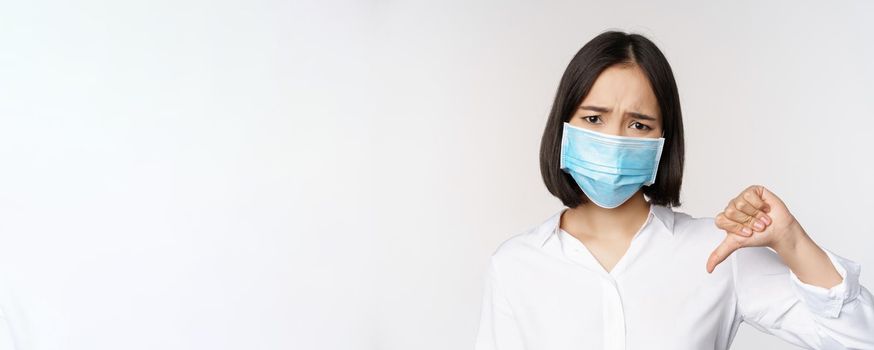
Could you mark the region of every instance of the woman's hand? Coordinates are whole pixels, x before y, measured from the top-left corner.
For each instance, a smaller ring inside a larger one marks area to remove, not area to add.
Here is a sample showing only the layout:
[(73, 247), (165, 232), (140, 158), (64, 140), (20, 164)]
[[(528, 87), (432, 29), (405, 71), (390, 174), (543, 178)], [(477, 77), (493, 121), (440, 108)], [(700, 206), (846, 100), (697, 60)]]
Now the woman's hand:
[(770, 247), (779, 253), (783, 250), (791, 249), (799, 239), (806, 235), (800, 225), (781, 200), (763, 186), (755, 185), (749, 187), (729, 202), (724, 211), (718, 214), (714, 220), (717, 227), (727, 232), (727, 237), (713, 252), (709, 258), (706, 267), (708, 273), (712, 272), (714, 268), (736, 250), (743, 247), (764, 246)]

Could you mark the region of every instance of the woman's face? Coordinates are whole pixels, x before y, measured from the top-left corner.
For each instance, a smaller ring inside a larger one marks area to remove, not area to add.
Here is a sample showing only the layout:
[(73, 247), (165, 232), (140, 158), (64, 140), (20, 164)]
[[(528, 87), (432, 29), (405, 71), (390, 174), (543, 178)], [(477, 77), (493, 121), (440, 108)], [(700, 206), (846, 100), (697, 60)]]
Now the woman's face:
[(656, 97), (644, 72), (636, 65), (614, 65), (604, 70), (598, 77), (587, 95), (569, 122), (572, 125), (607, 134), (622, 136), (658, 138), (662, 136), (662, 118)]

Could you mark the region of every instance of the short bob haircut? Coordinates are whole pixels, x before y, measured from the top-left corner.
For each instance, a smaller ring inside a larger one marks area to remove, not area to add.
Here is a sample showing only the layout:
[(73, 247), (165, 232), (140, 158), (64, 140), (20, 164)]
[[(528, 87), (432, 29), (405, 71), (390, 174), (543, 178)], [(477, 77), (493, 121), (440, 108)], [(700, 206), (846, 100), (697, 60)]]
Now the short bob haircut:
[(679, 197), (684, 163), (684, 144), (682, 118), (678, 91), (671, 67), (662, 53), (653, 42), (641, 35), (614, 31), (606, 31), (597, 36), (583, 46), (569, 63), (560, 81), (541, 141), (540, 156), (540, 165), (542, 177), (549, 192), (561, 200), (565, 206), (573, 208), (589, 200), (570, 175), (560, 169), (560, 152), (563, 124), (570, 120), (602, 71), (615, 64), (635, 64), (645, 72), (659, 105), (665, 141), (655, 181), (652, 185), (643, 187), (643, 191), (652, 204), (675, 207), (680, 205)]

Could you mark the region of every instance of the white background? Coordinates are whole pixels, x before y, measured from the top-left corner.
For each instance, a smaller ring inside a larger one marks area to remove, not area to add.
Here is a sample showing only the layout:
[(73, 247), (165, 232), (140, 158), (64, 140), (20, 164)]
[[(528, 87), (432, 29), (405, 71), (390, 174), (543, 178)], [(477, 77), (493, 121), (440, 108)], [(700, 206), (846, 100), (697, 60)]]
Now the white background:
[[(687, 160), (681, 210), (697, 216), (713, 216), (746, 185), (763, 183), (784, 199), (817, 243), (862, 264), (862, 285), (874, 288), (874, 223), (874, 145), (874, 23), (872, 2), (813, 4), (793, 2), (621, 2), (436, 1), (429, 3), (390, 1), (335, 2), (223, 1), (6, 1), (0, 3), (0, 307), (20, 349), (470, 349), (477, 326), (485, 261), (501, 241), (536, 224), (562, 206), (543, 186), (538, 167), (539, 141), (559, 79), (570, 59), (583, 44), (607, 28), (643, 33), (662, 49), (674, 69), (680, 92), (687, 138)], [(734, 343), (736, 349), (792, 347), (744, 325)]]

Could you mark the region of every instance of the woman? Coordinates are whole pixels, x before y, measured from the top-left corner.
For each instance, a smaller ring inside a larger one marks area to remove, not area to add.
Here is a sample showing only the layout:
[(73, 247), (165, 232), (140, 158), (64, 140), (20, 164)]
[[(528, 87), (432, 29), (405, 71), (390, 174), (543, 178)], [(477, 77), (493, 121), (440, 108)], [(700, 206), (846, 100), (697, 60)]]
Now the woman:
[(859, 283), (860, 265), (816, 245), (776, 195), (762, 186), (750, 186), (733, 199), (715, 218), (695, 218), (671, 208), (678, 206), (684, 158), (683, 130), (678, 93), (670, 66), (658, 48), (642, 35), (606, 31), (586, 44), (571, 61), (562, 77), (543, 136), (540, 155), (542, 176), (548, 190), (566, 206), (532, 229), (504, 240), (492, 255), (488, 266), (476, 350), (546, 349), (728, 349), (741, 322), (801, 347), (817, 349), (874, 349), (874, 301), (870, 292)]

